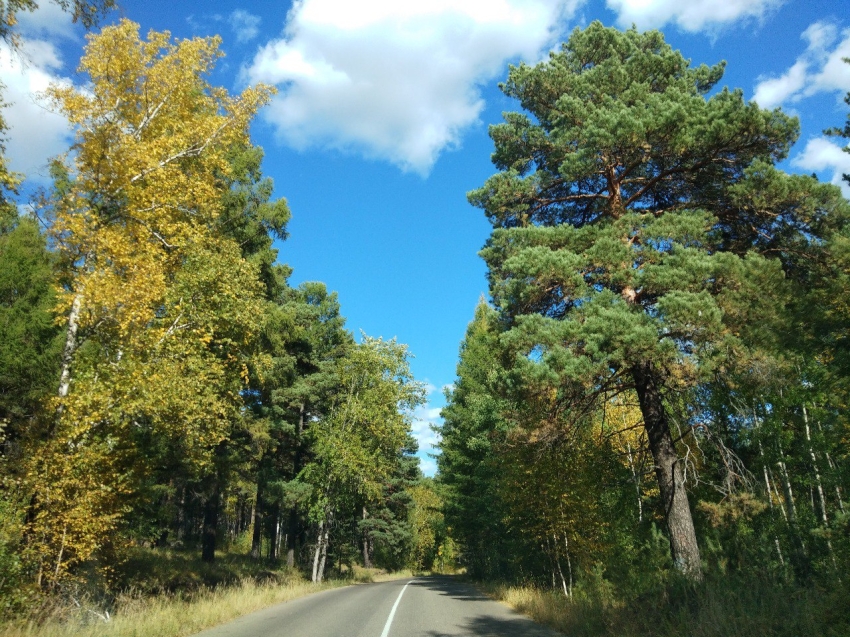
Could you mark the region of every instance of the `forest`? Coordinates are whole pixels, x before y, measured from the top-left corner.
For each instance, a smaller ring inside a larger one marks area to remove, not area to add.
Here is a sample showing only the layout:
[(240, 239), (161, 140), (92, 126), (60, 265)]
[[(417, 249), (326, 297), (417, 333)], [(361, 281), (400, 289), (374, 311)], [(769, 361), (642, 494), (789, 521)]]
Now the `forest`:
[[(425, 401), (425, 384), (414, 379), (406, 345), (348, 331), (337, 295), (318, 281), (294, 286), (275, 246), (286, 239), (291, 210), (262, 171), (263, 150), (250, 141), (249, 126), (276, 90), (260, 83), (234, 95), (207, 80), (221, 54), (219, 37), (177, 40), (125, 20), (91, 33), (79, 68), (86, 89), (54, 84), (44, 98), (74, 125), (74, 145), (49, 165), (51, 182), (25, 209), (17, 202), (20, 179), (0, 153), (0, 621), (19, 626), (53, 621), (70, 602), (102, 619), (121, 612), (121, 594), (172, 595), (238, 584), (240, 578), (346, 580), (374, 571), (458, 572), (543, 622), (574, 635), (848, 634), (850, 371), (850, 203), (836, 186), (778, 168), (800, 133), (796, 117), (746, 101), (741, 90), (719, 88), (725, 64), (693, 66), (656, 31), (618, 30), (595, 22), (573, 34), (542, 63), (511, 66), (501, 90), (521, 108), (490, 128), (496, 173), (467, 197), (493, 226), (480, 255), (486, 264), (490, 297), (479, 301), (460, 348), (456, 382), (447, 390), (436, 478), (422, 476), (411, 426), (413, 410)], [(87, 26), (113, 4), (59, 3)], [(828, 133), (850, 140), (850, 117)], [(0, 30), (5, 42), (16, 43), (13, 17)]]
[[(251, 145), (247, 130), (253, 116), (270, 99), (271, 87), (254, 86), (235, 96), (205, 80), (220, 55), (217, 37), (173, 42), (167, 32), (140, 37), (138, 25), (125, 20), (90, 37), (80, 68), (91, 81), (86, 90), (54, 85), (46, 97), (77, 127), (72, 153), (51, 164), (52, 186), (41, 193), (31, 214), (20, 214), (13, 197), (19, 177), (5, 169), (0, 244), (0, 421), (2, 428), (0, 511), (0, 596), (3, 613), (12, 616), (73, 589), (112, 590), (125, 584), (134, 561), (145, 567), (173, 552), (195, 554), (206, 564), (240, 550), (262, 570), (271, 566), (300, 570), (313, 582), (348, 571), (354, 562), (389, 569), (430, 567), (442, 527), (433, 509), (434, 487), (420, 472), (410, 425), (412, 409), (423, 401), (423, 386), (410, 375), (408, 348), (399, 342), (349, 333), (336, 295), (318, 281), (290, 287), (288, 267), (278, 263), (274, 241), (286, 239), (290, 212), (285, 199), (272, 199), (273, 183), (261, 173), (262, 149)], [(179, 573), (155, 586), (181, 588)]]

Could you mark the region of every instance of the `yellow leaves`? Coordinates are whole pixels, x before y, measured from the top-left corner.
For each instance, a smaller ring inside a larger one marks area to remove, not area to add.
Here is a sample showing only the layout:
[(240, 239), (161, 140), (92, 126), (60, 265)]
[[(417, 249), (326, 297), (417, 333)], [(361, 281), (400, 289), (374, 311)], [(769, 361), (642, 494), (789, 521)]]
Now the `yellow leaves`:
[(222, 178), (229, 170), (227, 152), (234, 143), (246, 141), (251, 117), (270, 98), (271, 90), (260, 85), (232, 98), (226, 90), (208, 85), (207, 78), (220, 54), (217, 37), (172, 42), (170, 34), (151, 32), (142, 40), (135, 24), (125, 20), (90, 37), (79, 69), (92, 80), (85, 92), (69, 86), (53, 86), (46, 92), (56, 107), (77, 127), (68, 185), (54, 193), (52, 234), (70, 268), (56, 308), (66, 314), (74, 298), (82, 300), (78, 324), (85, 344), (74, 353), (70, 393), (61, 401), (61, 415), (48, 441), (41, 443), (28, 468), (35, 505), (29, 532), (38, 539), (31, 547), (47, 579), (60, 579), (70, 565), (90, 558), (110, 537), (124, 511), (132, 481), (123, 471), (144, 460), (137, 448), (139, 438), (149, 437), (168, 447), (189, 466), (199, 471), (210, 464), (214, 447), (227, 437), (241, 407), (240, 392), (247, 381), (251, 335), (261, 331), (264, 312), (263, 290), (256, 267), (246, 262), (234, 241), (220, 233)]
[(210, 87), (205, 79), (220, 55), (218, 38), (198, 38), (171, 44), (169, 33), (149, 33), (147, 42), (139, 40), (138, 25), (126, 20), (104, 29), (101, 35), (91, 36), (79, 69), (92, 79), (91, 92), (83, 93), (72, 87), (51, 87), (47, 93), (58, 109), (79, 127), (76, 141), (78, 177), (83, 188), (114, 199), (129, 209), (125, 212), (152, 233), (160, 229), (166, 241), (173, 234), (167, 226), (190, 210), (199, 215), (214, 215), (220, 202), (214, 176), (227, 170), (225, 149), (247, 137), (247, 126), (258, 108), (269, 102), (272, 90), (258, 85), (233, 98), (223, 89)]
[(438, 541), (437, 534), (444, 526), (443, 501), (431, 483), (421, 483), (407, 489), (412, 501), (409, 515), (412, 528), (413, 542), (412, 559), (414, 568), (427, 568), (427, 556), (435, 551), (438, 556), (442, 555), (442, 546), (436, 546)]
[(122, 501), (128, 492), (126, 477), (121, 475), (119, 454), (106, 441), (72, 440), (62, 435), (45, 444), (30, 464), (24, 478), (34, 495), (31, 501), (26, 533), (39, 540), (28, 545), (26, 557), (39, 568), (39, 580), (42, 585), (50, 585), (65, 577), (70, 567), (89, 558), (106, 544), (116, 541), (108, 535), (125, 509)]

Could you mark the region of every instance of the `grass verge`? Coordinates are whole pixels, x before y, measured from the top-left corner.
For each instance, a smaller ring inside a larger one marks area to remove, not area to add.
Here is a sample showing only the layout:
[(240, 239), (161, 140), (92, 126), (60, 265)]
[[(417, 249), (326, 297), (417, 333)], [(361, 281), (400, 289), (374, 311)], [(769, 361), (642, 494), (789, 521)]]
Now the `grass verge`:
[(694, 586), (675, 583), (657, 591), (630, 599), (605, 598), (579, 592), (571, 601), (561, 593), (530, 587), (492, 583), (478, 584), (492, 598), (502, 601), (538, 622), (572, 637), (717, 637), (798, 637), (802, 635), (817, 635), (823, 637), (845, 637), (850, 634), (850, 611), (846, 602), (848, 590), (846, 584), (823, 588), (815, 586), (805, 587), (768, 580), (722, 578)]
[(111, 615), (84, 602), (62, 609), (56, 609), (46, 621), (21, 621), (0, 627), (0, 637), (169, 637), (187, 637), (207, 628), (227, 622), (240, 616), (265, 607), (320, 591), (350, 584), (352, 580), (333, 580), (315, 584), (293, 577), (282, 583), (245, 580), (236, 585), (219, 587), (214, 589), (203, 587), (179, 596), (163, 593), (152, 596), (133, 591), (119, 595), (115, 601), (115, 612)]
[(259, 561), (237, 551), (222, 551), (212, 565), (201, 561), (196, 551), (169, 549), (135, 548), (128, 553), (109, 587), (90, 573), (85, 587), (67, 588), (49, 597), (23, 617), (0, 624), (0, 637), (185, 637), (271, 605), (325, 590), (356, 583), (380, 582), (415, 576), (411, 571), (388, 572), (375, 568), (366, 569), (357, 565), (334, 572), (332, 577), (321, 584), (314, 584), (306, 580), (300, 572), (272, 563)]

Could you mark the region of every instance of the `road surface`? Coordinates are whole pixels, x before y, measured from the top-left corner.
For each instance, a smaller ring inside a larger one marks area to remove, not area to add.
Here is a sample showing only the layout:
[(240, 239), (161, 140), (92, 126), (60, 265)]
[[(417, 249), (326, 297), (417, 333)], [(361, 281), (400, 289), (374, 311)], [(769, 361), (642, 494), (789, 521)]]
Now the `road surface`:
[(542, 637), (556, 637), (560, 634), (537, 624), (497, 602), (492, 601), (472, 587), (449, 577), (430, 576), (370, 584), (364, 584), (326, 591), (280, 604), (242, 617), (230, 623), (199, 633), (196, 637)]

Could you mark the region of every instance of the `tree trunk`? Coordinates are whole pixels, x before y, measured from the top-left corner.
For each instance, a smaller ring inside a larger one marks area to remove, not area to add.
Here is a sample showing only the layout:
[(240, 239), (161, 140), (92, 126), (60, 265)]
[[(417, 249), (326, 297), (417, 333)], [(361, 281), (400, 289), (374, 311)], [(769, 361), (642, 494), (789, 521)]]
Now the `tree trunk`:
[(819, 468), (816, 455), (813, 447), (810, 429), (807, 409), (804, 405), (802, 409), (806, 438), (808, 445), (808, 449), (812, 463), (812, 467), (814, 471), (820, 507), (822, 521), (824, 526), (828, 525), (828, 518), (826, 501)]
[[(46, 435), (47, 439), (51, 439), (58, 426), (65, 407), (65, 399), (69, 392), (71, 379), (71, 370), (74, 356), (78, 346), (77, 336), (83, 295), (82, 291), (78, 291), (73, 300), (69, 315), (64, 346), (62, 356), (58, 393), (59, 402), (53, 419), (47, 428)], [(35, 501), (31, 504), (35, 506)]]
[[(363, 559), (365, 568), (370, 568), (372, 567), (370, 555), (370, 547), (369, 536), (364, 526), (363, 537)], [(365, 505), (362, 509), (362, 519), (365, 520), (367, 519), (368, 515)]]
[[(788, 514), (788, 528), (792, 550), (791, 556), (792, 565), (800, 581), (807, 581), (812, 573), (806, 549), (799, 531), (796, 507), (789, 474), (786, 465), (782, 459), (776, 463), (780, 470), (780, 475), (782, 479), (783, 492)], [(784, 457), (781, 447), (778, 446), (780, 459)]]
[(294, 507), (289, 510), (289, 516), (287, 536), (287, 550), (286, 563), (288, 567), (292, 568), (295, 563), (296, 544), (299, 530), (298, 526), (298, 517), (296, 509)]
[(279, 530), (280, 506), (279, 504), (275, 504), (271, 507), (270, 516), (270, 523), (269, 559), (273, 561), (277, 559), (278, 555), (278, 544), (279, 540), (278, 536)]
[(326, 523), (325, 525), (324, 536), (321, 547), (321, 553), (318, 571), (318, 577), (317, 582), (321, 583), (323, 580), (325, 569), (327, 555), (330, 524)]
[(685, 576), (694, 581), (700, 581), (702, 577), (700, 554), (685, 486), (684, 472), (672, 438), (667, 414), (663, 404), (657, 373), (650, 362), (641, 362), (632, 367), (632, 373), (648, 438), (650, 450), (653, 456), (669, 537), (672, 558), (675, 565)]
[(252, 540), (251, 557), (258, 560), (261, 556), (262, 529), (263, 509), (262, 503), (264, 484), (264, 480), (258, 476), (254, 514)]
[[(294, 505), (289, 509), (287, 539), (287, 550), (286, 563), (288, 567), (293, 567), (295, 563), (295, 556), (297, 544), (297, 539), (300, 533), (297, 505)], [(306, 421), (306, 405), (302, 402), (299, 409), (299, 419), (296, 432), (295, 451), (293, 462), (293, 478), (298, 476), (301, 468), (303, 453), (303, 444), (302, 440)]]
[(60, 398), (66, 397), (68, 393), (70, 384), (71, 368), (73, 357), (77, 347), (77, 341), (78, 323), (82, 300), (82, 294), (77, 294), (73, 300), (69, 316), (65, 344), (63, 349), (61, 373), (58, 394)]
[(214, 563), (217, 535), (217, 528), (220, 504), (220, 486), (217, 476), (212, 479), (213, 485), (208, 497), (204, 504), (203, 513), (202, 546), (202, 561), (209, 563)]
[(560, 579), (565, 597), (571, 598), (571, 581), (569, 587), (565, 577), (564, 576), (560, 561), (558, 546), (558, 541), (557, 534), (553, 533), (553, 541), (555, 549), (555, 555), (554, 557)]
[(312, 577), (311, 581), (315, 583), (319, 581), (318, 578), (319, 564), (324, 533), (324, 521), (320, 521), (318, 526), (317, 539), (313, 559)]

